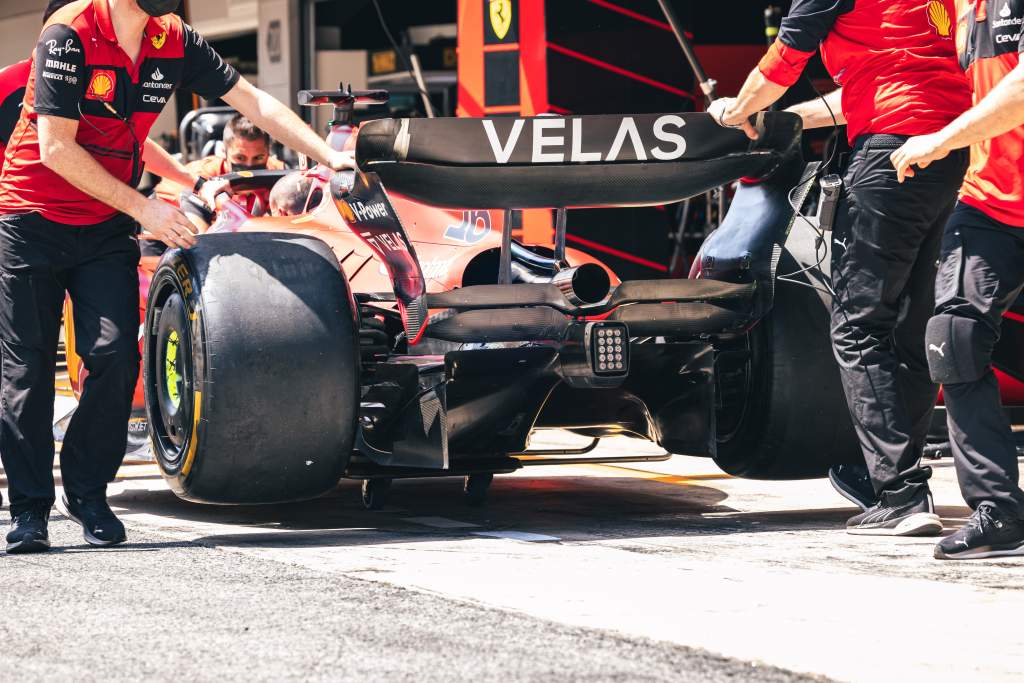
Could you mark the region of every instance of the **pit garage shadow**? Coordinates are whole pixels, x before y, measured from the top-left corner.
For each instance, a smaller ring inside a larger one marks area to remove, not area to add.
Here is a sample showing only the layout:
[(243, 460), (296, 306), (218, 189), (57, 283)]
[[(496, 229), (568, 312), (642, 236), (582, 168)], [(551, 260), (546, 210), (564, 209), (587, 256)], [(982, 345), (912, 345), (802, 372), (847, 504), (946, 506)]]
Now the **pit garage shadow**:
[[(396, 481), (387, 507), (372, 512), (362, 508), (358, 482), (345, 481), (324, 497), (300, 503), (263, 506), (213, 506), (183, 502), (168, 490), (128, 490), (111, 498), (111, 504), (128, 515), (145, 514), (182, 522), (174, 528), (196, 527), (196, 542), (214, 546), (277, 547), (338, 547), (481, 538), (480, 532), (513, 531), (552, 536), (554, 540), (574, 542), (641, 539), (649, 537), (703, 537), (744, 533), (840, 529), (852, 512), (850, 508), (740, 512), (725, 504), (729, 494), (713, 485), (726, 476), (662, 477), (668, 481), (620, 476), (520, 476), (496, 477), (486, 504), (479, 508), (469, 507), (461, 497), (462, 478)], [(218, 533), (215, 526), (224, 526), (224, 533)]]

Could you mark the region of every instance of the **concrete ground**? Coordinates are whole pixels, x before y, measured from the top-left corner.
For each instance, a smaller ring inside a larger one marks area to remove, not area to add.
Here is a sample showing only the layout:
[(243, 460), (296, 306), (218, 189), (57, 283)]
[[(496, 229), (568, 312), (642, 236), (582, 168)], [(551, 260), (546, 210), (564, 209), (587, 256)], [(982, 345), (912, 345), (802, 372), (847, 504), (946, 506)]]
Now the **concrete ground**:
[[(729, 478), (705, 460), (679, 457), (657, 464), (531, 468), (495, 480), (487, 506), (475, 510), (461, 502), (459, 480), (396, 482), (389, 506), (378, 512), (363, 511), (356, 482), (344, 482), (329, 496), (303, 504), (236, 508), (195, 505), (174, 498), (152, 465), (126, 466), (110, 492), (113, 505), (129, 527), (131, 545), (104, 551), (83, 546), (78, 529), (55, 513), (52, 529), (55, 551), (45, 556), (0, 556), (0, 639), (0, 680), (62, 678), (109, 679), (168, 678), (424, 680), (791, 680), (817, 676), (843, 680), (1018, 680), (1024, 668), (1022, 561), (939, 562), (930, 558), (934, 539), (891, 539), (847, 536), (841, 526), (854, 510), (823, 481), (757, 482)], [(966, 518), (950, 462), (938, 462), (933, 483), (938, 509), (951, 529)], [(601, 442), (600, 455), (653, 452), (647, 444), (618, 439)]]

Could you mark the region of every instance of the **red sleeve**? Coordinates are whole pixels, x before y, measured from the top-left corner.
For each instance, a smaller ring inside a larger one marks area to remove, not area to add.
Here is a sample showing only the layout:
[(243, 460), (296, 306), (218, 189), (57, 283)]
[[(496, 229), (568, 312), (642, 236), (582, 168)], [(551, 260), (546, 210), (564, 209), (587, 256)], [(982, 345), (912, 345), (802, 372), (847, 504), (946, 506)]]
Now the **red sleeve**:
[(814, 51), (808, 52), (795, 49), (784, 44), (781, 39), (777, 39), (760, 62), (758, 67), (763, 76), (770, 81), (778, 85), (788, 87), (796, 83), (810, 58), (814, 55)]

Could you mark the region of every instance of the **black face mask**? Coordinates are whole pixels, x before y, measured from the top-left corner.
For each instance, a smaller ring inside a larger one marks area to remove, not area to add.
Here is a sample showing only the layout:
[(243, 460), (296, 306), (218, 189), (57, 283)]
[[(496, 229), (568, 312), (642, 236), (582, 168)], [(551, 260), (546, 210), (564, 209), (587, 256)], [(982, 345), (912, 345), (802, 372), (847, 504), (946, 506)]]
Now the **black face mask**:
[(231, 163), (231, 171), (235, 173), (246, 171), (251, 171), (266, 170), (266, 164), (245, 164)]
[(153, 17), (159, 17), (174, 12), (180, 4), (180, 0), (137, 0), (138, 7), (147, 14)]

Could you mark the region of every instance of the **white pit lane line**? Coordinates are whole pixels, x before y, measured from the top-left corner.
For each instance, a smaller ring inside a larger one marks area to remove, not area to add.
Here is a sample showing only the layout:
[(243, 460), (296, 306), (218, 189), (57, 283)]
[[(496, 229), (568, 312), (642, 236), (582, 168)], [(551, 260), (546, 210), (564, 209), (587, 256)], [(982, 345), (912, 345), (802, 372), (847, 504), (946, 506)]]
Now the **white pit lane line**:
[(442, 517), (437, 517), (426, 516), (422, 517), (411, 517), (401, 518), (403, 521), (435, 528), (444, 529), (479, 528), (480, 525)]
[(511, 530), (505, 530), (501, 531), (481, 531), (473, 532), (473, 535), (492, 538), (505, 539), (529, 542), (556, 542), (562, 540), (558, 537), (541, 534)]

